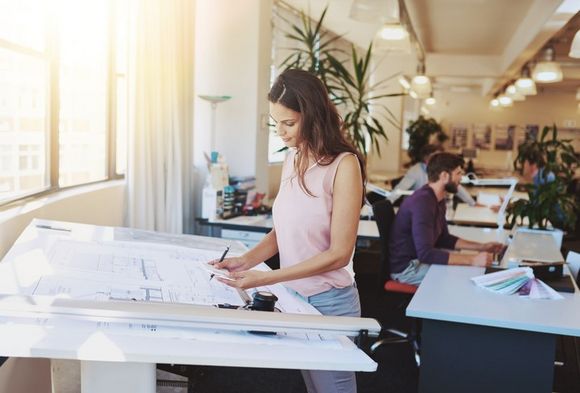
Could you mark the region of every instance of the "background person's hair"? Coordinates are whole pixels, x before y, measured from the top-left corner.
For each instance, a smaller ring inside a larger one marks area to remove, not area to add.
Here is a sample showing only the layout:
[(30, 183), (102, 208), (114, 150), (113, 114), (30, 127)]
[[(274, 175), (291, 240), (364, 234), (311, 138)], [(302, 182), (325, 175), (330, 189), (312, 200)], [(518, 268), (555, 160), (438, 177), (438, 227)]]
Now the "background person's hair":
[[(268, 100), (272, 103), (278, 103), (301, 114), (297, 141), (299, 153), (294, 164), (297, 173), (300, 186), (307, 194), (313, 196), (304, 183), (304, 177), (309, 165), (308, 157), (312, 156), (321, 166), (330, 165), (340, 153), (349, 152), (355, 154), (360, 164), (363, 188), (366, 182), (365, 164), (363, 156), (348, 140), (343, 129), (343, 124), (334, 104), (330, 101), (327, 90), (321, 80), (309, 72), (295, 69), (286, 69), (275, 81), (268, 95)], [(364, 191), (362, 200), (364, 204)]]
[(523, 162), (527, 160), (528, 162), (532, 164), (536, 164), (540, 168), (545, 166), (545, 160), (543, 155), (541, 151), (534, 149), (531, 149), (524, 151), (520, 154), (519, 160), (523, 165)]
[(442, 146), (441, 145), (433, 144), (428, 144), (424, 146), (423, 146), (420, 151), (420, 157), (422, 162), (424, 162), (428, 157), (437, 152), (442, 152), (443, 150)]
[(438, 181), (441, 173), (446, 172), (450, 173), (458, 167), (463, 167), (465, 161), (459, 155), (445, 152), (441, 152), (435, 154), (431, 157), (427, 166), (427, 170), (428, 178), (429, 182), (433, 183)]

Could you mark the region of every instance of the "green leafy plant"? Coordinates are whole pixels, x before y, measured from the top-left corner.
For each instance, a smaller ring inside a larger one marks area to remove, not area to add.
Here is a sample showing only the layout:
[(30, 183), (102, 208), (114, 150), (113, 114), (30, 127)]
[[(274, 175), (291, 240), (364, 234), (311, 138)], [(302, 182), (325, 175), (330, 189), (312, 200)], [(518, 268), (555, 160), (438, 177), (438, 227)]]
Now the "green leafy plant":
[(378, 93), (385, 83), (395, 75), (374, 84), (370, 84), (372, 48), (372, 42), (363, 55), (359, 55), (353, 44), (350, 55), (336, 48), (332, 44), (342, 36), (332, 36), (321, 28), (328, 8), (325, 8), (317, 22), (313, 21), (301, 11), (301, 25), (291, 24), (291, 31), (285, 35), (297, 45), (280, 66), (286, 69), (295, 68), (306, 70), (318, 76), (326, 86), (331, 100), (340, 108), (344, 121), (344, 126), (348, 136), (356, 147), (364, 154), (368, 153), (368, 146), (374, 148), (380, 157), (380, 139), (388, 141), (383, 122), (376, 117), (371, 109), (383, 109), (383, 120), (398, 128), (400, 127), (396, 117), (386, 106), (377, 102), (380, 98), (399, 96), (404, 95), (400, 93), (384, 94)]
[[(577, 209), (575, 196), (568, 192), (568, 186), (572, 181), (579, 162), (570, 139), (559, 140), (556, 124), (551, 127), (544, 127), (539, 140), (527, 140), (518, 147), (518, 155), (514, 162), (514, 167), (521, 170), (525, 159), (531, 154), (539, 155), (545, 159), (545, 165), (541, 175), (544, 179), (538, 184), (529, 184), (525, 186), (530, 200), (521, 199), (508, 206), (508, 221), (512, 224), (517, 223), (521, 225), (524, 218), (528, 218), (528, 227), (533, 228), (546, 229), (550, 222), (555, 228), (568, 229), (574, 229), (576, 221)], [(548, 180), (553, 176), (553, 181)]]
[(448, 136), (444, 133), (440, 124), (434, 118), (426, 118), (420, 115), (418, 119), (410, 123), (408, 128), (405, 130), (409, 136), (409, 145), (407, 154), (411, 160), (411, 165), (421, 161), (421, 151), (423, 147), (432, 142), (434, 138), (436, 143), (441, 144), (447, 140)]

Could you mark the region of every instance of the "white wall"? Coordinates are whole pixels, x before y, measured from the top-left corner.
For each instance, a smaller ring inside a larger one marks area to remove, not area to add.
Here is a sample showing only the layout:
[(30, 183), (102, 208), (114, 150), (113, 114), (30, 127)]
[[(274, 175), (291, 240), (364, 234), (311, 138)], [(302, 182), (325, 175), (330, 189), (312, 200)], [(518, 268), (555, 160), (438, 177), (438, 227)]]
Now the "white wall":
[[(575, 93), (543, 93), (529, 97), (524, 102), (515, 102), (513, 107), (505, 108), (500, 111), (493, 111), (489, 109), (489, 98), (483, 97), (478, 93), (455, 93), (446, 91), (436, 92), (437, 104), (431, 108), (431, 115), (441, 122), (444, 128), (448, 132), (450, 123), (463, 123), (471, 126), (475, 123), (486, 123), (491, 125), (500, 124), (514, 124), (524, 126), (528, 124), (538, 124), (541, 132), (542, 126), (555, 124), (559, 127), (580, 127), (580, 115), (577, 111), (578, 102), (575, 98)], [(511, 169), (511, 163), (517, 154), (517, 146), (515, 146), (509, 157), (508, 152), (491, 150), (487, 151), (480, 150), (476, 164), (485, 168)], [(575, 138), (580, 140), (580, 133), (576, 133)], [(494, 139), (492, 130), (492, 144)]]
[[(268, 111), (267, 94), (269, 86), (269, 75), (271, 36), (270, 31), (272, 0), (213, 0), (211, 1), (197, 1), (195, 35), (195, 104), (194, 159), (198, 177), (198, 186), (206, 174), (206, 164), (203, 153), (210, 150), (211, 104), (199, 98), (200, 94), (233, 96), (229, 101), (218, 104), (216, 120), (216, 149), (225, 156), (229, 166), (230, 175), (239, 176), (257, 175), (257, 189), (266, 190), (268, 185), (267, 154), (267, 140), (268, 132), (266, 124)], [(197, 187), (197, 212), (199, 212), (201, 186)]]
[[(124, 222), (125, 184), (124, 180), (101, 183), (50, 195), (0, 213), (0, 257), (4, 256), (14, 241), (33, 218), (39, 218), (86, 223), (95, 225), (116, 226), (122, 226)], [(10, 358), (0, 369), (0, 393), (51, 393), (50, 368), (50, 361), (46, 359), (22, 358)]]

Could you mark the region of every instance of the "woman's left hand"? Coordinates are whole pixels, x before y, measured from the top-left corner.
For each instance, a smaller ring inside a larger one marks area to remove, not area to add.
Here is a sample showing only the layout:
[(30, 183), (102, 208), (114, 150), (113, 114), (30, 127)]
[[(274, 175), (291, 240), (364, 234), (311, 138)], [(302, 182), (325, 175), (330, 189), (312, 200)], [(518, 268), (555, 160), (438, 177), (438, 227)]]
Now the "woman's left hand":
[(255, 270), (245, 270), (247, 271), (234, 272), (230, 272), (228, 276), (234, 280), (229, 280), (224, 278), (216, 277), (219, 281), (231, 287), (243, 289), (253, 288), (265, 285), (271, 284), (268, 279), (271, 272), (267, 272)]

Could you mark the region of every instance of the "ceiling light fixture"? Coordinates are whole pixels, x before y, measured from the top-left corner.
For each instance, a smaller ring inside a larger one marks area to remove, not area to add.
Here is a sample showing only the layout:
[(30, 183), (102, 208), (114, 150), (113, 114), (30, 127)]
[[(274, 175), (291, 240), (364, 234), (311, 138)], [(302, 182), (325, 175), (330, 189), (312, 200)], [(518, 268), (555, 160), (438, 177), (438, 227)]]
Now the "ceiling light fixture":
[(525, 65), (522, 69), (520, 78), (516, 80), (515, 84), (517, 89), (521, 94), (526, 95), (537, 95), (536, 85), (533, 79), (530, 78), (529, 66)]
[(430, 81), (429, 77), (425, 75), (425, 66), (424, 62), (419, 62), (417, 69), (417, 75), (414, 76), (411, 82), (411, 88), (417, 93), (418, 97), (424, 99), (429, 97), (432, 91), (431, 81)]
[(375, 37), (375, 43), (374, 45), (377, 50), (385, 50), (391, 52), (411, 53), (411, 43), (408, 30), (403, 25), (397, 22), (398, 23), (385, 23), (378, 31)]
[(575, 35), (571, 45), (569, 53), (569, 57), (576, 58), (580, 58), (580, 30), (578, 30)]
[(509, 96), (514, 101), (524, 101), (525, 99), (525, 95), (521, 94), (517, 89), (515, 85), (516, 84), (511, 83), (513, 84), (508, 85), (505, 92), (507, 96)]
[(410, 83), (406, 77), (401, 75), (398, 79), (399, 84), (406, 90), (409, 90), (411, 87)]
[(494, 110), (498, 110), (501, 109), (499, 100), (495, 97), (490, 101), (489, 107), (490, 105), (490, 109)]
[(508, 96), (504, 94), (503, 94), (499, 96), (498, 95), (498, 100), (501, 107), (509, 107), (513, 106), (513, 99)]
[(381, 39), (389, 41), (398, 41), (408, 39), (409, 35), (406, 29), (399, 23), (389, 23), (384, 25), (379, 31), (379, 35)]
[(426, 99), (425, 102), (426, 105), (432, 106), (436, 104), (436, 100), (431, 93), (431, 96)]
[(536, 82), (543, 83), (552, 83), (561, 81), (563, 77), (561, 68), (559, 64), (555, 60), (555, 54), (553, 46), (548, 46), (542, 53), (541, 57), (541, 61), (536, 64), (532, 73), (532, 77)]
[(413, 99), (417, 99), (419, 98), (417, 94), (414, 90), (410, 90), (409, 93), (409, 94)]
[(354, 0), (351, 6), (349, 17), (354, 20), (362, 22), (399, 22), (399, 4), (398, 0), (379, 1), (377, 0)]

